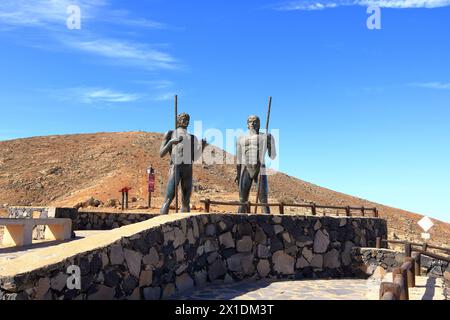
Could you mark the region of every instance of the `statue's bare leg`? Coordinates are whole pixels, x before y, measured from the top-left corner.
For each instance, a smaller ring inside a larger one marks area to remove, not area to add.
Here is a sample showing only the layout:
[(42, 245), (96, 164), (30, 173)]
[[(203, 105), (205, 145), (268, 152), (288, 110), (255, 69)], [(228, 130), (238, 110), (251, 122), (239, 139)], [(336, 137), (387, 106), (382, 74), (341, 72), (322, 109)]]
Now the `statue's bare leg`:
[[(267, 175), (260, 175), (261, 182), (260, 186), (259, 201), (261, 203), (268, 203), (268, 179)], [(265, 213), (270, 214), (270, 207), (266, 206), (260, 208), (263, 208), (261, 209), (262, 213)]]
[(181, 173), (181, 187), (182, 205), (181, 212), (190, 212), (190, 199), (192, 191), (192, 165), (188, 164), (183, 164), (185, 165), (180, 165), (182, 166)]
[(174, 170), (174, 165), (171, 165), (169, 170), (169, 174), (165, 199), (160, 211), (161, 214), (168, 214), (169, 212), (170, 205), (173, 200), (175, 196), (175, 185), (179, 183), (181, 174), (179, 166), (177, 168), (177, 179), (175, 179)]
[[(239, 198), (241, 203), (245, 203), (248, 202), (250, 192), (252, 184), (252, 180), (247, 170), (245, 168), (242, 173), (240, 178), (239, 189)], [(248, 205), (240, 205), (238, 211), (238, 213), (249, 213), (251, 209), (246, 206)]]

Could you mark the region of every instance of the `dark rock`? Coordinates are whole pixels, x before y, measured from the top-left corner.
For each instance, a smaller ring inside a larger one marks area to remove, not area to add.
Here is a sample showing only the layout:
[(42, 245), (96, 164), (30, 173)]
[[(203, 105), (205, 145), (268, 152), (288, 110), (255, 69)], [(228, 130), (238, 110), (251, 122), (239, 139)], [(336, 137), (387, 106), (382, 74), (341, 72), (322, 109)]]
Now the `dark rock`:
[(272, 253), (284, 249), (283, 244), (279, 239), (274, 237), (270, 239), (271, 243), (270, 244), (270, 252)]
[(98, 254), (94, 254), (91, 260), (90, 265), (90, 273), (93, 274), (97, 274), (101, 269), (103, 265), (102, 262), (101, 256)]
[(138, 285), (138, 279), (131, 275), (130, 275), (123, 280), (122, 287), (124, 291), (127, 295), (131, 294), (133, 291)]
[(211, 282), (212, 281), (213, 281), (225, 275), (225, 274), (227, 270), (224, 261), (223, 261), (219, 259), (209, 266), (208, 271), (208, 276)]
[(112, 269), (113, 270), (106, 271), (105, 274), (105, 285), (109, 287), (114, 287), (118, 285), (120, 281), (121, 278), (119, 273), (116, 270)]
[(161, 295), (161, 288), (159, 287), (147, 287), (142, 290), (143, 295), (145, 300), (156, 300), (160, 299)]

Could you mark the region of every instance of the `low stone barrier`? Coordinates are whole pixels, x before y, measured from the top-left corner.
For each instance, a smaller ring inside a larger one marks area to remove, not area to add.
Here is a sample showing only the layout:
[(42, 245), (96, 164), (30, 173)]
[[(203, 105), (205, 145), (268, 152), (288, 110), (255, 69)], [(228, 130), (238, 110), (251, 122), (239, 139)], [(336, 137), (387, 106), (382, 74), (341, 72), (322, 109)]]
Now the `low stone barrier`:
[(359, 270), (363, 275), (372, 276), (376, 278), (382, 278), (386, 272), (391, 272), (395, 268), (399, 267), (403, 264), (405, 256), (404, 253), (401, 253), (394, 250), (382, 248), (379, 249), (375, 248), (359, 247), (355, 247), (352, 252), (353, 262), (353, 267), (355, 271)]
[(144, 213), (129, 213), (115, 212), (111, 213), (93, 212), (88, 212), (80, 211), (75, 217), (73, 221), (74, 225), (76, 226), (76, 230), (109, 230), (121, 227), (127, 225), (144, 221), (158, 216), (158, 214)]
[[(157, 214), (143, 213), (104, 212), (99, 212), (95, 211), (91, 212), (85, 211), (79, 211), (75, 208), (49, 207), (10, 207), (8, 210), (8, 218), (70, 218), (72, 221), (73, 230), (109, 230), (121, 227), (126, 225), (144, 221), (157, 216)], [(36, 239), (43, 239), (45, 231), (44, 226), (39, 226), (34, 229), (33, 238)]]
[[(165, 215), (89, 237), (28, 253), (9, 261), (0, 267), (0, 299), (156, 299), (167, 298), (195, 287), (200, 287), (212, 283), (239, 281), (243, 279), (278, 278), (298, 279), (309, 278), (337, 278), (354, 276), (352, 249), (356, 246), (375, 246), (376, 236), (387, 237), (386, 221), (378, 218), (330, 217), (283, 215), (204, 214), (179, 214)], [(70, 266), (77, 266), (80, 271), (81, 289), (67, 287), (75, 279), (66, 272)]]
[[(389, 249), (363, 248), (354, 247), (352, 255), (355, 259), (353, 265), (355, 270), (359, 270), (364, 274), (378, 278), (382, 277), (386, 272), (390, 272), (394, 269), (400, 267), (404, 263), (405, 255), (404, 253)], [(422, 255), (420, 264), (421, 266), (422, 274), (433, 277), (443, 277), (445, 271), (450, 265), (446, 262), (442, 261)]]

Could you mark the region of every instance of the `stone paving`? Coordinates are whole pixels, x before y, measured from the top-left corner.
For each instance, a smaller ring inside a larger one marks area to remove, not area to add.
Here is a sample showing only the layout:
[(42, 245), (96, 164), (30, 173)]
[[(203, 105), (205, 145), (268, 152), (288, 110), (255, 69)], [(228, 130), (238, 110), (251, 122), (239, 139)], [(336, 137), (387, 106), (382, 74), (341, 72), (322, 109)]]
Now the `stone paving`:
[[(370, 280), (358, 279), (338, 279), (336, 280), (305, 280), (285, 281), (261, 280), (254, 282), (246, 281), (235, 283), (208, 286), (202, 289), (194, 290), (179, 296), (172, 299), (201, 300), (378, 300), (379, 296), (379, 289), (380, 281), (369, 279)], [(410, 300), (444, 300), (442, 279), (438, 279), (423, 277), (417, 277), (417, 288), (410, 288)]]
[(9, 247), (5, 247), (0, 245), (0, 264), (9, 260), (14, 259), (18, 257), (28, 253), (37, 251), (43, 248), (51, 246), (56, 246), (59, 244), (78, 240), (95, 235), (100, 233), (107, 232), (102, 230), (82, 230), (78, 231), (75, 231), (75, 238), (70, 240), (60, 241), (33, 240), (33, 244), (28, 246), (14, 247), (15, 246)]

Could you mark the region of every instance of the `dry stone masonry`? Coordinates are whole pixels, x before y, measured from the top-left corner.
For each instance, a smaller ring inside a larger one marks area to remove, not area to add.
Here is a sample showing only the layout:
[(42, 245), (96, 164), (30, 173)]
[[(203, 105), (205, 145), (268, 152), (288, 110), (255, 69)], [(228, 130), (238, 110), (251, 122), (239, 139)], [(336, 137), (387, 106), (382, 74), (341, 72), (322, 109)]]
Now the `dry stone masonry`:
[[(195, 214), (189, 216), (177, 215), (161, 217), (115, 230), (110, 232), (126, 231), (139, 227), (139, 231), (131, 235), (124, 236), (107, 245), (67, 257), (58, 263), (42, 266), (30, 271), (13, 275), (5, 275), (0, 268), (0, 299), (164, 299), (183, 292), (212, 283), (228, 283), (246, 279), (277, 278), (295, 279), (312, 278), (336, 278), (354, 276), (356, 272), (352, 252), (353, 247), (374, 246), (377, 235), (385, 238), (387, 234), (386, 221), (378, 218), (328, 217), (285, 215)], [(68, 276), (66, 269), (71, 265), (78, 265), (81, 271), (81, 289), (68, 289), (66, 283)], [(155, 221), (165, 221), (158, 225)]]

